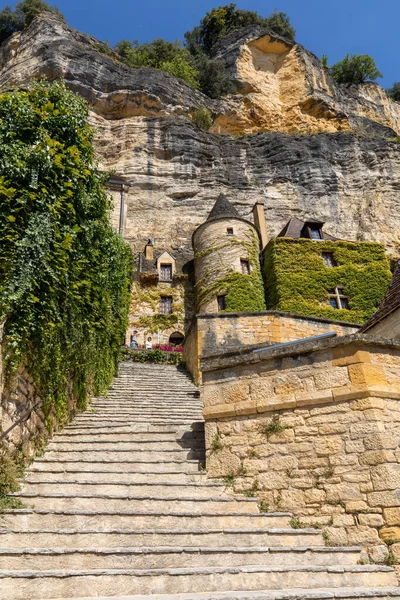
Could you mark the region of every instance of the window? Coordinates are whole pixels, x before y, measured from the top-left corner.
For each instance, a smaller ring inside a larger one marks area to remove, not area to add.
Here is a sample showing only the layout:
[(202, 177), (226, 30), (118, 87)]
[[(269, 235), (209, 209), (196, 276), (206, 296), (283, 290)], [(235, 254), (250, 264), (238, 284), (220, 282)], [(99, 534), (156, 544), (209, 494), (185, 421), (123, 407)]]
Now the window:
[(344, 295), (344, 290), (340, 287), (335, 287), (337, 288), (332, 288), (328, 290), (329, 296), (329, 303), (332, 308), (337, 309), (344, 309), (349, 310), (349, 301), (348, 297)]
[(161, 296), (160, 301), (160, 312), (161, 314), (165, 314), (167, 315), (172, 313), (172, 297), (168, 296)]
[(226, 296), (224, 295), (222, 295), (217, 297), (218, 307), (218, 311), (222, 311), (226, 309)]
[(325, 264), (328, 268), (332, 268), (336, 266), (337, 266), (337, 264), (333, 256), (333, 253), (329, 252), (323, 252), (321, 256), (322, 256), (323, 259)]
[(172, 279), (172, 265), (170, 264), (161, 264), (160, 267), (160, 280), (163, 281), (171, 281)]
[(233, 228), (229, 227), (228, 229), (227, 227), (227, 235), (233, 235), (234, 231), (233, 233)]
[(309, 226), (309, 235), (310, 239), (315, 240), (319, 240), (323, 239), (322, 236), (321, 228), (319, 227)]
[(240, 259), (240, 262), (242, 274), (250, 274), (250, 265), (248, 260), (246, 259)]

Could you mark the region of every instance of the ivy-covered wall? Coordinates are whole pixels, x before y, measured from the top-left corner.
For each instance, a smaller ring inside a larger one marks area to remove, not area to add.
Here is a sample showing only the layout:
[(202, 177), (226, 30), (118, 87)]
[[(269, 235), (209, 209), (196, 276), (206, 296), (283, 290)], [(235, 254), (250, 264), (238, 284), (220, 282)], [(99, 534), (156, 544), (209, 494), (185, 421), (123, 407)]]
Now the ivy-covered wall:
[[(366, 242), (328, 241), (314, 241), (303, 239), (277, 238), (269, 243), (264, 252), (264, 268), (268, 309), (273, 309), (307, 315), (358, 323), (363, 323), (375, 312), (382, 300), (391, 277), (388, 261), (382, 244)], [(336, 310), (329, 305), (329, 288), (343, 287), (344, 293), (349, 299), (349, 309)], [(337, 266), (330, 268), (326, 266), (322, 256), (323, 252), (332, 253)]]
[[(226, 312), (249, 312), (265, 310), (265, 294), (260, 266), (259, 251), (259, 239), (253, 228), (239, 221), (231, 221), (235, 226), (235, 236), (225, 236), (227, 221), (208, 224), (208, 230), (202, 233), (203, 238), (197, 242), (195, 256), (196, 284), (196, 312), (213, 312), (217, 311), (216, 298), (220, 295), (225, 295)], [(250, 268), (250, 274), (243, 274), (240, 270), (240, 257), (248, 259)], [(221, 227), (221, 235), (219, 235), (217, 227)]]
[[(144, 342), (147, 335), (153, 335), (159, 333), (164, 334), (161, 340), (162, 343), (167, 342), (172, 329), (179, 331), (184, 332), (185, 313), (185, 281), (177, 281), (171, 284), (167, 283), (159, 283), (155, 281), (147, 282), (134, 282), (132, 290), (131, 305), (129, 323), (128, 338), (133, 330), (137, 330), (139, 334), (138, 342), (142, 344)], [(172, 297), (172, 314), (166, 315), (160, 313), (160, 302), (162, 296), (168, 296)]]

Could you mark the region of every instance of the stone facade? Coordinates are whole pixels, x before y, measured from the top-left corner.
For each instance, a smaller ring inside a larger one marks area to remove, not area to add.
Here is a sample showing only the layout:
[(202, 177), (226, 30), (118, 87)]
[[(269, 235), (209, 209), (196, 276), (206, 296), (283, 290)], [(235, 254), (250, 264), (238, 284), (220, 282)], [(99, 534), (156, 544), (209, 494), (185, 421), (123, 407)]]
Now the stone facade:
[[(258, 259), (260, 248), (258, 231), (253, 224), (239, 218), (222, 218), (205, 222), (193, 233), (193, 243), (195, 262), (196, 294), (197, 313), (212, 313), (218, 311), (217, 296), (223, 296), (229, 294), (230, 290), (228, 285), (219, 287), (219, 282), (232, 273), (242, 273), (241, 261), (247, 261), (249, 273), (254, 269), (260, 270)], [(257, 259), (257, 264), (252, 264), (250, 253), (254, 244)], [(258, 278), (262, 282), (261, 271)]]
[(290, 347), (273, 348), (257, 353), (238, 354), (202, 359), (204, 416), (206, 421), (207, 467), (210, 478), (228, 477), (233, 480), (233, 491), (256, 495), (272, 509), (290, 509), (302, 523), (312, 524), (319, 523), (326, 530), (325, 537), (333, 545), (359, 544), (376, 549), (371, 551), (375, 556), (383, 542), (394, 543), (392, 550), (400, 558), (400, 343), (388, 343), (371, 337), (355, 334), (317, 342), (300, 342)]
[(335, 332), (340, 336), (356, 332), (359, 329), (357, 325), (329, 320), (273, 311), (265, 311), (253, 313), (222, 313), (198, 315), (188, 331), (184, 345), (184, 358), (188, 369), (198, 382), (201, 378), (200, 367), (200, 358), (210, 355), (214, 355), (231, 350), (237, 350), (241, 347), (258, 344), (268, 345), (285, 342), (293, 341), (330, 332)]

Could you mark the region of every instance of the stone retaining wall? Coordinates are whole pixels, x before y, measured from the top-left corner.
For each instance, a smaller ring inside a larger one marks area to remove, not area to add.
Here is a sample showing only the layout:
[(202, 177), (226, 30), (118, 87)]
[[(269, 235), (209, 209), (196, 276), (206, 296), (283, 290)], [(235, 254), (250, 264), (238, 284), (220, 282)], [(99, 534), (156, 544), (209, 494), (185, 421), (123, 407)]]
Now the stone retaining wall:
[(216, 313), (205, 315), (197, 315), (195, 320), (187, 335), (184, 350), (184, 356), (188, 369), (197, 380), (201, 380), (199, 357), (209, 355), (218, 354), (222, 351), (234, 350), (244, 346), (259, 344), (272, 344), (302, 339), (333, 331), (341, 336), (358, 331), (359, 326), (320, 318), (315, 318), (274, 311), (263, 311), (252, 313)]
[(271, 509), (291, 510), (302, 523), (312, 524), (318, 522), (325, 529), (328, 542), (335, 545), (358, 544), (372, 548), (374, 559), (384, 556), (382, 541), (389, 542), (396, 557), (400, 555), (400, 344), (383, 342), (359, 334), (317, 342), (301, 342), (295, 346), (242, 355), (202, 360), (204, 415), (206, 422), (207, 467), (210, 478), (230, 477), (235, 492), (258, 495)]

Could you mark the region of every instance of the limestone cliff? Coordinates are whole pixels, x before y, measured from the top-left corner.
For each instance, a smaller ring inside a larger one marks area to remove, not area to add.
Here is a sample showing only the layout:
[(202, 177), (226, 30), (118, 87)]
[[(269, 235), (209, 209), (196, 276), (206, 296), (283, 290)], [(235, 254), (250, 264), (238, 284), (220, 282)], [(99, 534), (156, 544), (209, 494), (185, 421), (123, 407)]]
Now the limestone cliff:
[(347, 86), (337, 84), (316, 56), (300, 45), (271, 34), (257, 26), (250, 26), (224, 38), (214, 50), (215, 58), (224, 61), (232, 78), (238, 82), (239, 94), (227, 99), (224, 115), (219, 115), (213, 130), (231, 133), (253, 132), (274, 130), (283, 132), (312, 134), (321, 132), (352, 131), (363, 134), (385, 135), (385, 127), (387, 136), (400, 131), (400, 104), (390, 100), (385, 91), (376, 83)]
[[(392, 255), (398, 252), (400, 229), (400, 145), (388, 139), (400, 130), (399, 105), (388, 101), (385, 92), (374, 84), (349, 89), (336, 87), (314, 56), (301, 47), (253, 30), (227, 39), (215, 50), (226, 62), (233, 76), (241, 82), (242, 90), (238, 95), (219, 101), (211, 100), (182, 82), (162, 72), (148, 69), (131, 69), (98, 52), (98, 41), (71, 29), (55, 16), (46, 14), (35, 20), (25, 32), (15, 35), (0, 47), (0, 89), (26, 86), (31, 78), (65, 79), (68, 85), (88, 99), (92, 107), (91, 122), (97, 129), (97, 148), (104, 165), (114, 168), (133, 184), (129, 196), (127, 234), (133, 245), (140, 249), (150, 235), (155, 234), (157, 244), (176, 250), (190, 247), (190, 234), (206, 217), (220, 192), (226, 193), (244, 217), (256, 200), (264, 200), (269, 233), (274, 236), (292, 216), (317, 218), (327, 222), (326, 231), (344, 239), (384, 241)], [(213, 133), (204, 133), (186, 117), (198, 105), (208, 106), (215, 118)], [(238, 138), (227, 135), (218, 135), (218, 131), (250, 131), (259, 133)], [(350, 132), (356, 128), (363, 136)], [(318, 130), (319, 135), (304, 135)]]

